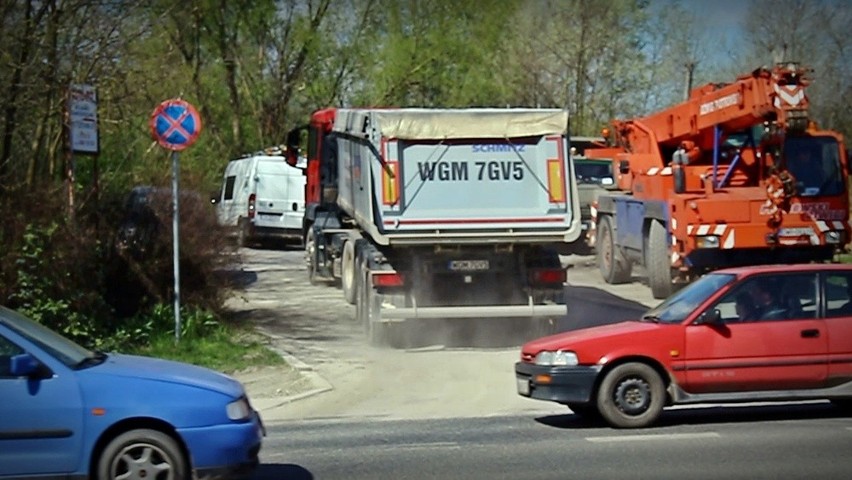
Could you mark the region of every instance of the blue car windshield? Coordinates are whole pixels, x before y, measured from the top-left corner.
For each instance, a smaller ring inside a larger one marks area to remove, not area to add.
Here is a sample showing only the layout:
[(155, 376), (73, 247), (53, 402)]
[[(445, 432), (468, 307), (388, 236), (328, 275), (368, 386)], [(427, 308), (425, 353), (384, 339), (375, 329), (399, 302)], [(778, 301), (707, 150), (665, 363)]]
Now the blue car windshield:
[(684, 288), (668, 298), (660, 304), (644, 314), (642, 319), (671, 324), (681, 323), (694, 311), (710, 297), (726, 285), (734, 281), (736, 277), (731, 274), (710, 273)]
[(25, 317), (10, 309), (0, 306), (0, 322), (31, 342), (37, 345), (59, 361), (69, 367), (74, 367), (85, 364), (87, 359), (97, 358), (98, 354), (79, 345), (44, 326)]

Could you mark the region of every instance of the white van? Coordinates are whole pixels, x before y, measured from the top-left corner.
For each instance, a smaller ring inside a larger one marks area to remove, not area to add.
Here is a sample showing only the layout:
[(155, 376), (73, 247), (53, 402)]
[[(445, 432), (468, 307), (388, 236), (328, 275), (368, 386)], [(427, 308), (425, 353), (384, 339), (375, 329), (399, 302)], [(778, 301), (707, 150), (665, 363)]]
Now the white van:
[(258, 153), (230, 161), (225, 169), (222, 187), (216, 202), (217, 219), (219, 224), (231, 228), (241, 247), (262, 239), (281, 239), (301, 244), (303, 239), (303, 220), (305, 208), (304, 198), (306, 179), (302, 168), (294, 167), (287, 164), (283, 155), (270, 155)]

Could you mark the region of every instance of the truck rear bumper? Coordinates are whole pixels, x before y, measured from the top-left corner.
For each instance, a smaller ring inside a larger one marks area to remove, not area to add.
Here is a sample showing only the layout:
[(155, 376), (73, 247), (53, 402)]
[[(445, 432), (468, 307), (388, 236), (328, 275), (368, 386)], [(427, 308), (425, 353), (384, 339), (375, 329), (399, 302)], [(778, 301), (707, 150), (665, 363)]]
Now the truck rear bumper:
[(458, 306), (436, 307), (387, 308), (383, 306), (381, 316), (383, 321), (402, 321), (415, 318), (456, 318), (511, 317), (559, 317), (567, 315), (567, 306), (563, 304), (552, 304), (550, 305), (520, 305), (498, 306)]

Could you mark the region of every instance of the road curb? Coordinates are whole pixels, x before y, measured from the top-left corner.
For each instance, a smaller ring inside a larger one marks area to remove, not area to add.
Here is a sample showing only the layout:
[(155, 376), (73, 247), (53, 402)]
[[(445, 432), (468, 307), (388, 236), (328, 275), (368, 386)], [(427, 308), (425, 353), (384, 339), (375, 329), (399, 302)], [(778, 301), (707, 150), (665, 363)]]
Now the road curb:
[(311, 384), (314, 388), (276, 400), (274, 404), (264, 406), (263, 410), (273, 409), (296, 401), (314, 396), (334, 389), (333, 385), (313, 369), (313, 367), (304, 362), (279, 346), (284, 339), (280, 336), (271, 333), (258, 326), (256, 331), (274, 342), (268, 347), (275, 352), (286, 362), (293, 368), (301, 373)]

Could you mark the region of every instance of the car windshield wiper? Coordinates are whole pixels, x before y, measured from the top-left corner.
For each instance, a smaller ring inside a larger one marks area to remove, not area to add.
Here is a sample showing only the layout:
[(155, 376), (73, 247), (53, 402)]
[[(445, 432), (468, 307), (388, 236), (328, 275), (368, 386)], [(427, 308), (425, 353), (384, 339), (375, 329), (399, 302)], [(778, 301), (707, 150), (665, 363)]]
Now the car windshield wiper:
[(75, 366), (76, 369), (80, 369), (98, 365), (104, 362), (107, 358), (107, 354), (99, 351), (95, 351), (92, 355), (86, 357), (79, 361)]
[(646, 321), (656, 323), (660, 323), (661, 319), (660, 317), (654, 314), (647, 314), (642, 317), (642, 321)]

